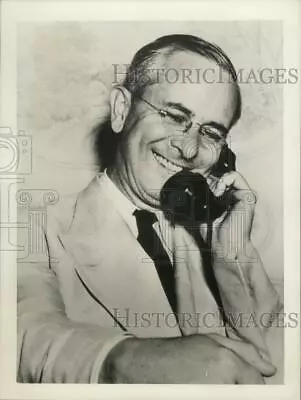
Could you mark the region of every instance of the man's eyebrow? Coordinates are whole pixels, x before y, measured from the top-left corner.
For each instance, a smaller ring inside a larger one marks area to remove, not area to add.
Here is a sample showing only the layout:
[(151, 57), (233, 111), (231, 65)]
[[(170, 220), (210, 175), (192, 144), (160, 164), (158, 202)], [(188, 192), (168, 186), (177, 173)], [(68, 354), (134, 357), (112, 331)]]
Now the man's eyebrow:
[(230, 129), (226, 128), (224, 125), (214, 121), (210, 121), (199, 125), (204, 126), (212, 126), (212, 127), (217, 129), (222, 132), (225, 136), (228, 134)]
[(164, 102), (164, 106), (172, 107), (177, 109), (187, 115), (190, 116), (193, 114), (192, 111), (187, 108), (182, 104), (177, 102), (173, 102), (167, 101), (168, 102)]

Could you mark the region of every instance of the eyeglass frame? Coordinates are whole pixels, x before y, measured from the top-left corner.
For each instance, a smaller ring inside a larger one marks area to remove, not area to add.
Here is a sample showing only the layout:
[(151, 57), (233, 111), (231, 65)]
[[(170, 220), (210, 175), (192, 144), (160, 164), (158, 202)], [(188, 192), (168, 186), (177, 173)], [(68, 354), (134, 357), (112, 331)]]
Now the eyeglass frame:
[[(174, 116), (170, 112), (163, 108), (160, 108), (150, 102), (142, 97), (143, 96), (137, 96), (137, 97), (156, 111), (163, 118), (168, 116), (172, 119), (174, 119)], [(182, 131), (181, 129), (178, 131), (185, 133), (189, 132), (190, 130), (193, 126), (195, 124), (199, 126), (199, 133), (205, 136), (205, 134), (200, 131), (200, 128), (207, 126), (212, 128), (213, 127), (209, 124), (202, 124), (196, 120), (193, 120), (193, 118), (189, 118), (187, 122), (186, 129), (185, 127)], [(227, 145), (226, 137), (222, 136), (224, 135), (217, 134), (218, 137), (219, 135), (220, 141), (216, 142), (215, 143), (222, 146)], [(228, 131), (226, 130), (225, 130), (227, 135)], [(174, 120), (175, 124), (177, 124), (176, 120), (175, 122)]]

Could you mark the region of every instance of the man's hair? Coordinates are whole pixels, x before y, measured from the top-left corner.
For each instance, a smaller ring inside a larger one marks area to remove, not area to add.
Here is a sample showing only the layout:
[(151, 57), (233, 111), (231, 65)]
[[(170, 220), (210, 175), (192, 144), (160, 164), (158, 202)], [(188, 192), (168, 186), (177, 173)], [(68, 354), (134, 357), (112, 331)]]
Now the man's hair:
[(135, 55), (127, 71), (123, 86), (127, 88), (133, 94), (144, 89), (145, 86), (150, 84), (153, 82), (146, 80), (146, 74), (157, 60), (158, 56), (163, 56), (167, 59), (176, 52), (181, 51), (196, 53), (209, 60), (213, 61), (224, 70), (228, 72), (233, 82), (237, 82), (237, 75), (234, 66), (228, 57), (221, 48), (216, 45), (206, 41), (202, 38), (191, 35), (177, 34), (173, 34), (160, 37), (154, 41), (142, 47)]
[[(216, 63), (220, 68), (229, 73), (230, 80), (235, 83), (237, 98), (235, 112), (231, 124), (234, 125), (240, 117), (241, 113), (241, 96), (239, 87), (237, 81), (237, 75), (234, 66), (229, 58), (220, 47), (201, 38), (196, 36), (184, 34), (175, 34), (163, 36), (147, 44), (137, 51), (127, 71), (123, 84), (133, 95), (141, 95), (145, 87), (153, 84), (152, 80), (145, 79), (148, 70), (151, 70), (159, 56), (164, 56), (166, 60), (173, 54), (179, 51), (192, 52)], [(95, 149), (98, 160), (102, 169), (114, 164), (118, 143), (117, 135), (115, 135), (111, 128), (110, 117), (108, 116), (93, 132), (95, 136)]]

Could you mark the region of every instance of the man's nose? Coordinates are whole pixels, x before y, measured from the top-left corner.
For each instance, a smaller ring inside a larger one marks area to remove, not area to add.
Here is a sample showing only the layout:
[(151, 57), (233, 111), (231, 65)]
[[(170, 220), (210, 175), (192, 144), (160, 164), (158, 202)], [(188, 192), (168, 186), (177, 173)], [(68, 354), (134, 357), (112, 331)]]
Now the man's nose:
[(180, 155), (180, 156), (186, 160), (193, 160), (198, 155), (199, 145), (200, 145), (199, 140), (199, 136), (197, 135), (189, 135), (186, 133), (181, 133), (181, 135), (176, 136), (172, 138), (171, 137), (170, 143), (172, 150), (177, 151)]

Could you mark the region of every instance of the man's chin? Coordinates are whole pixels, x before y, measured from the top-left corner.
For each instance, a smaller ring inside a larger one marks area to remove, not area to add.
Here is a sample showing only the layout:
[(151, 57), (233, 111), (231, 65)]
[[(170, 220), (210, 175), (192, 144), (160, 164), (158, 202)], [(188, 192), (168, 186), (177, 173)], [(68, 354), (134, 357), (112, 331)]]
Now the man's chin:
[[(156, 198), (151, 195), (147, 195), (149, 196), (145, 196), (142, 198), (140, 198), (140, 204), (138, 205), (140, 208), (153, 209), (161, 209), (161, 203), (159, 198)], [(142, 201), (142, 205), (141, 203)]]
[(160, 197), (161, 191), (163, 187), (163, 184), (160, 184), (152, 187), (154, 188), (146, 190), (141, 198), (146, 205), (149, 206), (156, 208), (161, 208)]
[(141, 192), (142, 197), (144, 202), (149, 205), (156, 208), (161, 208), (160, 198), (162, 189), (166, 183), (172, 176), (176, 174), (176, 172), (169, 171), (166, 169), (165, 171), (161, 171), (155, 175), (155, 173), (153, 174), (152, 179), (148, 179), (148, 181), (146, 176), (144, 182), (147, 182), (147, 186)]

